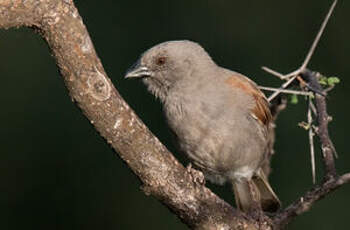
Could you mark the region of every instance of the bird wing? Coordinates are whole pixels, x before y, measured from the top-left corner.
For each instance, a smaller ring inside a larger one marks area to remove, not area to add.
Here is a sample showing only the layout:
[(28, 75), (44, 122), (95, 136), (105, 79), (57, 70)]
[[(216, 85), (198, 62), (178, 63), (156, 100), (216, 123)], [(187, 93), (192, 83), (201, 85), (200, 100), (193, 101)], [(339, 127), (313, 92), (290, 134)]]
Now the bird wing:
[(248, 78), (244, 76), (239, 74), (235, 74), (228, 78), (225, 82), (227, 84), (233, 87), (241, 89), (243, 91), (248, 94), (252, 96), (255, 101), (255, 105), (251, 111), (253, 117), (263, 124), (267, 126), (271, 122), (272, 118), (272, 116), (269, 107), (269, 103), (266, 98), (264, 94), (260, 91), (255, 83)]

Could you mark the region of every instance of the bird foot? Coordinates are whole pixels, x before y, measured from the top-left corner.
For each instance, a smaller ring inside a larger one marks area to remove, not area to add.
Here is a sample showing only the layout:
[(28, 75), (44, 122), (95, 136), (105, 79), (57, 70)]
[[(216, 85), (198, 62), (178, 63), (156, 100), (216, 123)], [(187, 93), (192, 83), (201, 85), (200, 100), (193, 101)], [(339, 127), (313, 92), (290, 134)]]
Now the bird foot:
[(191, 163), (189, 163), (186, 168), (187, 170), (187, 171), (192, 178), (193, 182), (198, 183), (202, 185), (205, 184), (205, 178), (202, 172), (193, 168)]

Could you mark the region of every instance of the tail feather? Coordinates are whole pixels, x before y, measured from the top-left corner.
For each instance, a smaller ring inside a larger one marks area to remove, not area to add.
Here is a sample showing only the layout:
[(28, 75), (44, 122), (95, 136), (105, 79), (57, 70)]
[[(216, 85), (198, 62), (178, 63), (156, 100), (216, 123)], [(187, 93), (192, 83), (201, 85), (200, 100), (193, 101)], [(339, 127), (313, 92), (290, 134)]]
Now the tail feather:
[(259, 170), (253, 177), (251, 180), (245, 180), (243, 179), (239, 181), (235, 181), (232, 183), (237, 207), (244, 212), (249, 212), (255, 208), (256, 208), (256, 205), (260, 205), (263, 211), (270, 212), (276, 212), (280, 208), (281, 204), (277, 196), (272, 189), (267, 180), (262, 170)]
[(257, 187), (260, 193), (260, 200), (261, 206), (264, 211), (271, 212), (275, 212), (281, 207), (281, 203), (279, 199), (271, 187), (263, 171), (259, 170), (252, 178), (253, 182)]
[[(247, 180), (241, 179), (243, 180), (238, 181), (234, 181), (232, 185), (233, 185), (233, 189), (237, 208), (244, 212), (249, 212), (254, 208), (254, 204), (256, 204), (259, 199), (258, 197), (254, 197), (254, 194), (252, 191), (252, 184), (254, 187), (254, 184)], [(257, 195), (258, 195), (258, 193), (254, 193)]]

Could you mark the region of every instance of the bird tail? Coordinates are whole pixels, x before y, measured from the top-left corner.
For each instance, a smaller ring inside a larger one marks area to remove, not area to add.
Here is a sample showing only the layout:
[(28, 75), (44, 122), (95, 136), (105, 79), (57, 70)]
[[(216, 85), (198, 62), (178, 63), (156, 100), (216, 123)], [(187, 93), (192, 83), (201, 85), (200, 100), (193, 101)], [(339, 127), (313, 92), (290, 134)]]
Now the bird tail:
[(233, 182), (233, 188), (237, 207), (244, 212), (252, 211), (257, 204), (260, 204), (263, 211), (270, 212), (275, 212), (281, 207), (281, 203), (277, 196), (272, 189), (269, 183), (262, 170), (259, 170), (252, 178), (251, 180), (245, 180), (243, 179), (239, 181), (238, 180)]

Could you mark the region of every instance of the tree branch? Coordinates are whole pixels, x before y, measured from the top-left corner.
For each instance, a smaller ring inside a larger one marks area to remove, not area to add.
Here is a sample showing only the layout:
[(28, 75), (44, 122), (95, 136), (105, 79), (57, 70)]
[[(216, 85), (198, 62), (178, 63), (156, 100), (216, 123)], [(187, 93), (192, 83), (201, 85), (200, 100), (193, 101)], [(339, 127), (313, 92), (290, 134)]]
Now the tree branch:
[[(284, 75), (274, 70), (264, 67), (263, 69), (282, 80), (286, 80), (279, 89), (277, 89), (269, 98), (270, 102), (290, 85), (297, 80), (307, 87), (300, 87), (304, 90), (312, 91), (315, 93), (316, 111), (318, 126), (317, 134), (321, 141), (322, 157), (325, 173), (323, 181), (320, 185), (316, 185), (306, 192), (305, 195), (298, 199), (286, 208), (272, 218), (276, 228), (281, 229), (295, 217), (309, 210), (314, 203), (322, 198), (342, 185), (350, 182), (350, 174), (345, 174), (339, 178), (337, 175), (333, 154), (336, 156), (336, 152), (328, 132), (328, 127), (329, 117), (327, 112), (326, 97), (328, 90), (324, 90), (319, 83), (319, 74), (311, 71), (306, 68), (315, 50), (328, 21), (336, 5), (337, 0), (335, 0), (331, 6), (311, 47), (302, 65), (296, 70), (288, 74)], [(308, 109), (313, 109), (311, 107), (312, 103), (311, 102)], [(311, 117), (311, 110), (309, 114)]]
[[(321, 142), (322, 156), (325, 172), (324, 178), (322, 183), (313, 187), (297, 200), (288, 207), (276, 215), (273, 219), (277, 227), (282, 228), (287, 224), (295, 217), (309, 210), (315, 202), (319, 200), (342, 185), (350, 182), (350, 173), (342, 175), (341, 178), (337, 176), (333, 154), (335, 154), (335, 149), (329, 136), (328, 129), (329, 117), (327, 112), (326, 97), (321, 95), (316, 94), (315, 98), (316, 104), (316, 110), (318, 121), (318, 131), (316, 132)], [(312, 72), (305, 68), (301, 74), (301, 75), (306, 82), (315, 89), (324, 93), (325, 93), (318, 80), (318, 73)]]
[[(302, 196), (286, 208), (278, 213), (272, 218), (276, 229), (282, 229), (295, 217), (309, 210), (315, 202), (319, 200), (342, 185), (350, 182), (350, 173), (338, 177), (335, 166), (334, 157), (336, 154), (335, 148), (328, 133), (328, 129), (329, 117), (327, 112), (326, 97), (327, 89), (324, 91), (319, 82), (319, 73), (313, 72), (305, 68), (295, 76), (291, 76), (288, 82), (292, 79), (298, 79), (299, 74), (308, 86), (318, 92), (315, 96), (316, 106), (316, 112), (318, 124), (317, 134), (321, 141), (322, 157), (325, 173), (322, 183), (313, 187)], [(281, 78), (282, 74), (275, 71), (268, 71), (282, 79), (288, 79), (286, 78)], [(311, 116), (311, 109), (310, 114)]]
[(301, 197), (273, 218), (275, 224), (278, 228), (282, 229), (294, 218), (309, 210), (315, 202), (323, 198), (328, 194), (343, 185), (350, 182), (350, 173), (349, 173), (341, 176), (341, 177), (329, 179), (320, 185), (315, 186), (307, 192)]
[[(336, 153), (334, 146), (329, 135), (328, 130), (329, 117), (327, 112), (326, 97), (316, 93), (315, 97), (317, 117), (318, 121), (318, 130), (317, 135), (319, 136), (321, 143), (321, 147), (323, 155), (323, 161), (325, 172), (324, 181), (329, 180), (337, 176), (334, 159), (333, 154), (335, 155)], [(319, 73), (312, 72), (306, 69), (301, 73), (302, 78), (314, 89), (321, 92), (326, 95), (326, 92), (322, 88), (319, 82)]]
[[(88, 33), (76, 8), (71, 0), (0, 0), (0, 28), (5, 28), (25, 26), (34, 28), (46, 41), (54, 57), (70, 95), (85, 115), (98, 131), (138, 177), (142, 182), (144, 192), (148, 195), (152, 195), (168, 207), (185, 223), (192, 229), (263, 229), (278, 229), (283, 227), (295, 217), (308, 210), (312, 204), (340, 186), (350, 181), (350, 173), (337, 178), (333, 157), (334, 149), (328, 134), (328, 118), (325, 98), (321, 95), (316, 96), (319, 130), (318, 134), (322, 143), (326, 175), (322, 184), (314, 187), (303, 196), (288, 207), (271, 218), (262, 213), (259, 222), (237, 211), (203, 185), (195, 180), (197, 171), (185, 169), (148, 129), (121, 97), (108, 78), (96, 53)], [(299, 69), (286, 76), (276, 72), (283, 79), (288, 79), (282, 88), (286, 88), (299, 74), (303, 74), (305, 69)], [(277, 104), (275, 99), (271, 107), (275, 119), (280, 111), (284, 109), (286, 102), (281, 99)], [(273, 154), (273, 137), (269, 149), (269, 157)], [(277, 90), (274, 97), (278, 95), (281, 90)]]
[(142, 182), (145, 193), (154, 196), (168, 207), (185, 223), (192, 228), (203, 229), (233, 229), (256, 229), (256, 222), (235, 210), (228, 204), (214, 194), (202, 184), (193, 181), (193, 170), (190, 172), (186, 170), (147, 128), (122, 98), (112, 84), (106, 74), (93, 46), (88, 33), (76, 8), (71, 0), (0, 0), (0, 28), (5, 28), (25, 26), (34, 28), (46, 41), (53, 55), (71, 97), (96, 129), (106, 140), (139, 178)]
[[(334, 157), (336, 152), (328, 132), (329, 117), (327, 111), (326, 97), (322, 95), (327, 93), (327, 90), (323, 90), (319, 82), (319, 73), (313, 72), (305, 68), (300, 73), (303, 80), (311, 88), (321, 93), (315, 95), (316, 108), (316, 112), (318, 124), (317, 134), (321, 141), (322, 157), (325, 173), (322, 184), (314, 186), (301, 197), (286, 208), (275, 215), (272, 219), (274, 223), (274, 227), (277, 229), (282, 229), (291, 221), (296, 217), (309, 210), (313, 205), (313, 204), (344, 184), (350, 183), (350, 173), (338, 177), (335, 166)], [(279, 77), (283, 75), (273, 70), (274, 75)], [(309, 115), (311, 115), (311, 108), (309, 108)], [(297, 77), (293, 77), (293, 79), (297, 79)]]

